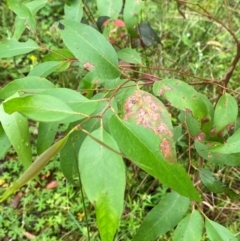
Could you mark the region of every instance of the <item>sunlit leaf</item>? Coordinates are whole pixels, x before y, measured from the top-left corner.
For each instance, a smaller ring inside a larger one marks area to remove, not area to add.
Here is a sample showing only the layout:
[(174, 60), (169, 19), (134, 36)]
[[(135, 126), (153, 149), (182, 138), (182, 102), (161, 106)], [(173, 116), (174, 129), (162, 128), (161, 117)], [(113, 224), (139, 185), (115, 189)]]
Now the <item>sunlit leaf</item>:
[(10, 115), (4, 112), (2, 105), (0, 107), (0, 120), (5, 133), (7, 136), (11, 144), (14, 148), (17, 154), (19, 159), (26, 169), (32, 162), (32, 152), (30, 143), (29, 128), (27, 119), (18, 113), (14, 113)]
[(118, 58), (123, 60), (129, 63), (140, 64), (141, 66), (142, 62), (141, 57), (139, 53), (134, 49), (129, 48), (125, 48), (123, 49), (122, 49), (117, 52)]
[(222, 95), (220, 99), (219, 99), (215, 109), (214, 115), (214, 119), (213, 124), (214, 134), (218, 136), (220, 134), (221, 136), (221, 132), (228, 129), (233, 125), (237, 118), (238, 112), (238, 106), (236, 101), (234, 97), (233, 98), (230, 94), (224, 93), (226, 94)]
[[(204, 159), (208, 161), (219, 165), (236, 166), (240, 166), (240, 152), (238, 153), (232, 153), (226, 154), (213, 151), (211, 149), (212, 145), (214, 148), (214, 144), (216, 143), (204, 142), (197, 142), (196, 140), (195, 145), (196, 151), (197, 151), (199, 155), (203, 157)], [(222, 144), (217, 144), (220, 145)]]
[(17, 111), (27, 116), (27, 117), (37, 121), (49, 122), (54, 121), (60, 121), (66, 119), (66, 118), (75, 114), (77, 115), (77, 113), (73, 111), (70, 107), (60, 100), (54, 97), (45, 95), (28, 95), (28, 96), (16, 98), (11, 99), (3, 103), (4, 109), (8, 114), (11, 114)]
[(24, 54), (31, 52), (39, 47), (36, 42), (30, 39), (27, 40), (27, 42), (19, 42), (15, 39), (10, 39), (0, 45), (0, 58), (8, 58)]
[(100, 128), (91, 133), (91, 136), (105, 144), (102, 145), (98, 142), (89, 136), (83, 141), (79, 154), (79, 169), (83, 187), (90, 202), (94, 205), (96, 212), (98, 228), (102, 239), (107, 241), (113, 240), (114, 235), (118, 226), (123, 209), (123, 205), (125, 185), (125, 167), (121, 156), (110, 150), (106, 147), (109, 147), (118, 152), (119, 152), (118, 147), (115, 141), (107, 132)]
[(44, 78), (51, 74), (51, 73), (56, 72), (61, 72), (65, 70), (69, 67), (71, 63), (67, 61), (48, 61), (50, 62), (45, 62), (40, 64), (36, 66), (29, 72), (28, 76), (37, 76), (44, 77)]
[(159, 150), (160, 140), (152, 131), (140, 126), (120, 120), (117, 116), (112, 116), (110, 123), (110, 131), (112, 135), (117, 142), (120, 148), (125, 155), (137, 165), (145, 171), (154, 177), (159, 179), (163, 184), (171, 188), (176, 191), (182, 195), (198, 201), (200, 200), (199, 196), (190, 179), (182, 166), (178, 164), (172, 164), (166, 161)]
[(0, 152), (0, 159), (3, 159), (5, 156), (7, 152), (11, 145), (11, 144), (1, 124), (0, 125), (0, 147), (1, 145)]
[(106, 39), (103, 35), (93, 28), (87, 25), (68, 20), (64, 20), (60, 22), (64, 27), (64, 29), (60, 29), (60, 33), (62, 37), (65, 44), (78, 59), (83, 66), (90, 71), (94, 71), (100, 77), (108, 79), (112, 79), (117, 78), (120, 74), (118, 67), (118, 60), (117, 55), (114, 49), (110, 43)]
[(43, 91), (43, 90), (51, 88), (55, 88), (54, 84), (53, 84), (49, 81), (46, 79), (38, 77), (33, 76), (31, 77), (27, 77), (19, 79), (14, 80), (9, 83), (3, 87), (0, 91), (0, 98), (3, 99), (9, 98), (11, 96), (17, 92), (19, 92), (20, 95), (24, 93), (28, 93), (31, 94)]
[(64, 8), (65, 19), (73, 21), (80, 22), (82, 18), (83, 12), (83, 5), (82, 1), (78, 0), (70, 0), (65, 3)]
[(107, 16), (111, 18), (117, 18), (121, 10), (123, 2), (122, 0), (97, 0), (98, 15), (99, 14), (101, 16)]
[(213, 106), (204, 94), (199, 93), (191, 86), (180, 80), (170, 79), (166, 79), (161, 81), (154, 83), (153, 87), (153, 91), (156, 96), (160, 96), (166, 98), (170, 103), (174, 107), (187, 112), (191, 113), (194, 118), (196, 118), (201, 125), (201, 129), (206, 133), (210, 132), (212, 126), (213, 110)]
[(206, 218), (205, 222), (206, 232), (207, 230), (207, 235), (210, 241), (238, 241), (238, 239), (227, 229), (223, 226), (207, 218)]

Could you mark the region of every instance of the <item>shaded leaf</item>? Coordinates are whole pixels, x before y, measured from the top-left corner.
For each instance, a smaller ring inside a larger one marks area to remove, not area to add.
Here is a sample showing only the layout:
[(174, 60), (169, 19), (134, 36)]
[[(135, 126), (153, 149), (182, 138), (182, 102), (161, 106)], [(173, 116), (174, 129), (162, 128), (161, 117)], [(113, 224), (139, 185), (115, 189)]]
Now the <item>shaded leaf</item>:
[(118, 147), (114, 139), (106, 132), (101, 127), (90, 134), (92, 136), (105, 144), (102, 145), (94, 140), (89, 136), (84, 140), (79, 152), (79, 169), (82, 182), (85, 191), (90, 202), (95, 206), (98, 226), (102, 240), (110, 241), (113, 240), (123, 209), (124, 194), (125, 186), (125, 168), (121, 156), (110, 150), (103, 145), (106, 145), (119, 153)]
[(159, 146), (160, 142), (159, 138), (151, 131), (141, 126), (137, 126), (137, 125), (120, 120), (117, 116), (112, 116), (110, 123), (110, 131), (112, 135), (117, 142), (120, 148), (125, 155), (137, 165), (145, 171), (154, 177), (159, 179), (163, 184), (169, 187), (183, 195), (195, 200), (199, 201), (200, 200), (199, 196), (190, 179), (181, 165), (177, 164), (171, 164), (166, 161), (159, 150)]
[(65, 44), (78, 59), (84, 67), (91, 71), (94, 71), (100, 77), (108, 79), (112, 79), (117, 78), (120, 74), (118, 67), (118, 62), (117, 55), (114, 49), (111, 45), (102, 34), (93, 28), (87, 25), (67, 20), (60, 21), (65, 26), (64, 30), (60, 30), (61, 35)]
[(200, 241), (202, 237), (203, 227), (203, 220), (201, 215), (198, 211), (194, 210), (193, 212), (183, 219), (179, 223), (173, 235), (173, 241), (190, 241), (188, 240), (195, 241)]
[(37, 154), (39, 155), (45, 151), (45, 150), (51, 146), (55, 138), (55, 136), (58, 130), (58, 126), (60, 126), (56, 123), (44, 123), (40, 122), (38, 128), (37, 146)]
[(15, 39), (11, 39), (9, 40), (8, 40), (4, 43), (0, 44), (0, 58), (8, 58), (24, 54), (31, 52), (39, 47), (36, 42), (30, 39), (27, 40), (27, 42), (19, 42)]
[(225, 192), (231, 198), (237, 198), (238, 196), (234, 191), (227, 187), (221, 182), (213, 176), (209, 169), (205, 168), (201, 168), (200, 170), (199, 168), (200, 178), (201, 180), (204, 185), (205, 186), (211, 191), (215, 193), (221, 193)]
[(67, 49), (59, 49), (55, 50), (49, 53), (43, 57), (43, 62), (54, 61), (65, 61), (71, 59), (75, 58), (74, 57), (74, 55)]
[(174, 228), (176, 225), (182, 218), (187, 211), (190, 203), (189, 199), (178, 194), (173, 191), (164, 198), (150, 211), (144, 219), (136, 235), (133, 239), (133, 241), (150, 241), (154, 240), (165, 233)]
[(227, 229), (223, 226), (207, 218), (206, 218), (205, 222), (206, 232), (207, 230), (207, 235), (210, 240), (211, 241), (238, 241), (236, 237)]
[(152, 28), (150, 24), (148, 23), (142, 23), (138, 25), (137, 30), (138, 34), (144, 45), (148, 47), (152, 45), (157, 45), (155, 44), (160, 43), (160, 39), (156, 32)]

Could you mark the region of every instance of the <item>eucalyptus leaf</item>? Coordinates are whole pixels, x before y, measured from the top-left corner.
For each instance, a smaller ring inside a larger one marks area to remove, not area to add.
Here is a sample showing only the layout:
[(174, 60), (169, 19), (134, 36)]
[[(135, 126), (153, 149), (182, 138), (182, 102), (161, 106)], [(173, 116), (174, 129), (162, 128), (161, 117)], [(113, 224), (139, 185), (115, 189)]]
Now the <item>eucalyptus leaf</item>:
[[(82, 184), (88, 198), (95, 208), (96, 212), (98, 226), (100, 234), (102, 240), (113, 240), (123, 209), (125, 182), (125, 167), (121, 156), (110, 150), (106, 147), (109, 147), (118, 152), (119, 152), (118, 147), (114, 139), (106, 132), (101, 128), (92, 132), (90, 136), (86, 137), (81, 146), (79, 153), (79, 168)], [(96, 141), (95, 139), (99, 140), (102, 144)]]
[(78, 59), (84, 67), (90, 71), (94, 71), (100, 77), (108, 79), (112, 79), (117, 78), (120, 74), (118, 67), (118, 62), (117, 55), (114, 49), (110, 43), (96, 30), (90, 26), (72, 21), (64, 20), (60, 22), (64, 27), (64, 29), (60, 29), (60, 33), (62, 37), (65, 44), (69, 49)]
[(173, 241), (190, 241), (188, 240), (195, 241), (200, 241), (202, 237), (203, 227), (203, 219), (201, 215), (197, 210), (193, 210), (193, 212), (179, 222), (177, 227), (173, 234)]
[(117, 142), (120, 148), (125, 155), (132, 161), (142, 169), (154, 177), (159, 179), (163, 184), (171, 188), (176, 191), (180, 194), (188, 197), (194, 200), (198, 201), (200, 200), (199, 196), (190, 179), (182, 166), (178, 164), (172, 164), (166, 161), (159, 150), (159, 145), (160, 141), (157, 137), (152, 131), (140, 126), (120, 120), (115, 114), (111, 119), (109, 128), (112, 135)]
[(29, 167), (32, 162), (32, 152), (30, 142), (29, 128), (27, 119), (20, 114), (18, 113), (14, 113), (10, 115), (4, 112), (2, 104), (0, 107), (0, 120), (5, 133), (11, 144), (14, 148), (17, 154), (19, 159), (25, 168)]
[(3, 103), (4, 109), (8, 114), (11, 114), (17, 111), (27, 116), (27, 117), (37, 121), (49, 122), (54, 121), (60, 121), (65, 119), (73, 115), (82, 115), (79, 113), (77, 113), (73, 111), (70, 107), (60, 100), (54, 97), (45, 95), (30, 95), (23, 97), (13, 98)]
[(221, 225), (207, 218), (206, 218), (205, 222), (206, 232), (207, 230), (207, 235), (210, 241), (238, 241), (238, 240), (228, 229)]
[(64, 11), (65, 19), (73, 21), (80, 22), (82, 18), (83, 12), (83, 5), (82, 1), (76, 0), (70, 0), (72, 1), (67, 1), (64, 6)]
[(123, 60), (129, 63), (132, 63), (141, 65), (142, 63), (141, 57), (139, 53), (134, 49), (129, 48), (125, 48), (123, 49), (122, 49), (117, 52), (118, 58)]
[(1, 145), (0, 152), (0, 159), (3, 159), (5, 156), (8, 150), (11, 146), (11, 144), (1, 124), (0, 125), (0, 147)]
[(138, 1), (126, 0), (125, 3), (124, 11), (123, 16), (125, 24), (129, 34), (133, 37), (137, 37), (138, 36), (136, 28), (137, 25), (139, 20), (139, 16), (140, 12), (144, 5), (144, 2), (141, 0)]
[(69, 67), (71, 63), (67, 61), (48, 61), (50, 62), (45, 62), (40, 64), (36, 66), (29, 72), (28, 76), (37, 76), (45, 78), (46, 77), (54, 72), (60, 72), (65, 70)]
[(107, 16), (111, 18), (117, 18), (121, 10), (123, 2), (122, 0), (97, 0), (98, 15), (99, 14), (101, 16)]
[(174, 228), (176, 225), (182, 218), (187, 211), (190, 203), (189, 199), (178, 194), (173, 191), (164, 198), (150, 211), (144, 219), (136, 235), (133, 239), (133, 241), (152, 241)]
[(16, 79), (12, 81), (3, 87), (0, 91), (0, 98), (3, 99), (9, 98), (9, 97), (13, 95), (17, 92), (19, 92), (19, 94), (28, 93), (30, 93), (31, 94), (40, 92), (46, 89), (50, 89), (55, 88), (54, 84), (53, 84), (49, 81), (46, 79), (34, 76), (30, 76), (32, 77), (27, 77), (19, 79)]
[(11, 39), (9, 40), (8, 40), (4, 43), (0, 44), (0, 58), (8, 58), (24, 54), (34, 51), (34, 50), (39, 48), (38, 44), (34, 41), (30, 39), (29, 39), (25, 42), (19, 42), (15, 39)]

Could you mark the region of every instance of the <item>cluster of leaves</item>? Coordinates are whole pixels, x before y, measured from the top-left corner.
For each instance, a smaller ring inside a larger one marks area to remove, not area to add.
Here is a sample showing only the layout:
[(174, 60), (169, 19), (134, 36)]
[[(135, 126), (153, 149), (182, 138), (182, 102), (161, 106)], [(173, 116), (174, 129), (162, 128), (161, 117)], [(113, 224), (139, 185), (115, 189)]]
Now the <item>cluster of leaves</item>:
[[(143, 50), (159, 43), (159, 38), (149, 23), (140, 21), (146, 2), (142, 1), (120, 0), (96, 1), (98, 19), (96, 27), (83, 23), (83, 11), (91, 21), (94, 17), (89, 10), (94, 4), (75, 0), (68, 1), (64, 6), (64, 20), (60, 20), (52, 27), (63, 41), (65, 48), (54, 49), (46, 46), (38, 37), (36, 29), (36, 13), (48, 4), (48, 0), (22, 1), (7, 0), (8, 6), (16, 15), (14, 32), (11, 38), (0, 45), (0, 58), (11, 58), (37, 50), (47, 50), (42, 62), (33, 68), (26, 77), (13, 80), (0, 90), (0, 98), (2, 102), (0, 108), (0, 125), (1, 157), (5, 154), (12, 145), (21, 161), (26, 171), (1, 196), (0, 201), (3, 201), (32, 179), (36, 177), (50, 160), (59, 153), (62, 172), (70, 183), (77, 186), (80, 182), (87, 197), (95, 209), (97, 224), (101, 239), (105, 241), (113, 241), (124, 209), (124, 195), (126, 183), (126, 173), (124, 161), (128, 160), (172, 190), (147, 214), (132, 240), (153, 240), (176, 227), (173, 233), (173, 240), (202, 240), (204, 226), (209, 240), (237, 240), (233, 234), (223, 226), (207, 217), (201, 207), (203, 193), (200, 188), (191, 181), (191, 176), (178, 161), (176, 142), (184, 127), (189, 137), (189, 150), (192, 142), (201, 160), (223, 166), (240, 166), (238, 144), (240, 137), (239, 128), (233, 128), (239, 113), (236, 99), (225, 91), (220, 94), (215, 107), (207, 97), (182, 80), (165, 78), (160, 81), (147, 73), (139, 79), (137, 72), (145, 68), (147, 64), (141, 54)], [(200, 174), (198, 178), (206, 188), (215, 193), (223, 193), (233, 200), (237, 197), (236, 193), (217, 179), (202, 162), (198, 166), (193, 163), (189, 154), (189, 168)], [(63, 72), (73, 68), (79, 68), (82, 76), (77, 90), (55, 86), (47, 77), (55, 72)], [(32, 151), (30, 143), (28, 119), (38, 122), (37, 157), (32, 164)], [(65, 136), (61, 138), (53, 144), (58, 128), (62, 123), (68, 126)], [(175, 109), (178, 127), (173, 127), (168, 105)], [(126, 42), (126, 46), (113, 38), (116, 32), (124, 39), (131, 38), (131, 42)], [(26, 42), (19, 41), (27, 28), (34, 39), (29, 37)], [(228, 79), (223, 79), (227, 87)], [(192, 201), (192, 210), (188, 212)]]

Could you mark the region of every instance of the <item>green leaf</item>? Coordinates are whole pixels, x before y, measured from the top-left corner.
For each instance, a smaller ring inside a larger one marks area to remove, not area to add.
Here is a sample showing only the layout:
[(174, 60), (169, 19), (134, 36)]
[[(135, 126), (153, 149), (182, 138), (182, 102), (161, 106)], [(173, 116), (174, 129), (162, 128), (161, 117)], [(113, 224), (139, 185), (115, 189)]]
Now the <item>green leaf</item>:
[(17, 111), (27, 116), (27, 117), (37, 121), (49, 122), (56, 121), (61, 121), (75, 114), (77, 115), (81, 113), (77, 113), (73, 111), (70, 107), (60, 100), (54, 97), (45, 95), (28, 95), (28, 96), (16, 98), (11, 99), (3, 103), (4, 109), (8, 114), (12, 114), (12, 113)]
[(117, 78), (120, 74), (118, 67), (118, 60), (117, 55), (114, 49), (108, 41), (98, 31), (91, 27), (87, 25), (67, 20), (64, 20), (60, 22), (65, 28), (60, 30), (61, 35), (65, 44), (69, 49), (83, 65), (87, 69), (95, 72), (101, 78), (112, 79)]
[(162, 96), (166, 98), (170, 103), (174, 107), (184, 111), (192, 114), (194, 118), (196, 118), (201, 125), (202, 129), (205, 133), (209, 133), (212, 125), (213, 107), (212, 105), (205, 95), (199, 93), (191, 86), (182, 81), (173, 79), (166, 79), (159, 82), (155, 82), (153, 86), (153, 91), (156, 96)]
[(220, 99), (219, 99), (215, 109), (214, 116), (213, 126), (215, 134), (218, 136), (219, 132), (221, 132), (223, 131), (232, 125), (236, 121), (238, 113), (238, 106), (236, 101), (234, 97), (233, 97), (229, 94), (225, 93), (227, 94), (222, 95)]
[(209, 147), (209, 150), (213, 152), (219, 152), (217, 153), (227, 154), (240, 153), (240, 148), (239, 150), (240, 142), (240, 129), (239, 129), (223, 144), (217, 144)]
[(129, 63), (132, 63), (141, 65), (142, 63), (141, 57), (139, 53), (134, 49), (129, 48), (125, 48), (123, 49), (122, 49), (117, 52), (118, 58), (123, 60)]
[(211, 191), (215, 193), (221, 193), (225, 192), (226, 194), (230, 196), (230, 198), (234, 198), (233, 199), (238, 197), (238, 195), (232, 190), (227, 187), (221, 182), (215, 178), (212, 174), (209, 169), (205, 168), (201, 168), (200, 170), (199, 168), (200, 178), (201, 180), (204, 185), (205, 186)]
[(78, 155), (80, 147), (83, 141), (86, 137), (87, 135), (84, 133), (80, 131), (74, 131), (69, 137), (68, 141), (62, 149), (60, 153), (60, 166), (63, 173), (67, 180), (74, 185), (79, 185), (79, 181), (78, 162)]
[(24, 31), (26, 28), (26, 19), (21, 17), (18, 14), (15, 18), (14, 27), (15, 29), (14, 30), (13, 39), (19, 40), (19, 39), (22, 35)]
[(123, 110), (123, 119), (129, 122), (131, 122), (149, 129), (155, 133), (160, 139), (159, 149), (162, 153), (166, 160), (172, 163), (176, 162), (176, 157), (175, 144), (173, 140), (173, 129), (169, 113), (161, 101), (154, 96), (147, 92), (140, 90), (136, 90), (128, 97), (124, 103)]
[(40, 92), (46, 89), (52, 88), (56, 88), (55, 87), (51, 82), (46, 79), (38, 77), (24, 77), (26, 78), (17, 79), (12, 81), (5, 86), (0, 90), (0, 98), (3, 99), (9, 98), (11, 96), (17, 92), (24, 93), (26, 92), (31, 94)]
[(75, 58), (74, 57), (74, 55), (67, 49), (56, 49), (58, 50), (54, 50), (43, 57), (43, 62), (54, 61), (65, 61), (71, 59)]
[(48, 0), (34, 0), (36, 1), (32, 1), (25, 4), (33, 15), (33, 16), (48, 3)]
[(18, 190), (29, 181), (36, 177), (41, 171), (48, 162), (58, 153), (65, 144), (67, 142), (69, 135), (72, 132), (69, 132), (66, 136), (59, 140), (44, 152), (39, 156), (37, 158), (25, 172), (19, 177), (17, 181), (14, 182), (9, 189), (7, 189), (5, 193), (0, 197), (0, 202), (4, 201), (6, 199), (11, 195)]
[(14, 113), (10, 115), (4, 112), (2, 104), (0, 107), (0, 120), (5, 133), (7, 136), (11, 144), (14, 148), (17, 154), (19, 159), (24, 166), (25, 168), (29, 167), (32, 162), (32, 154), (30, 142), (29, 129), (28, 123), (27, 119), (18, 113)]
[(59, 124), (55, 123), (39, 123), (38, 129), (37, 146), (37, 154), (39, 155), (45, 151), (45, 150), (51, 146), (55, 138), (56, 132), (57, 134)]
[(4, 43), (0, 45), (0, 58), (8, 58), (24, 54), (31, 52), (39, 47), (36, 42), (30, 39), (27, 40), (27, 42), (19, 42), (15, 39), (11, 39), (9, 40), (8, 40)]
[(194, 210), (193, 212), (183, 219), (181, 221), (174, 232), (173, 237), (173, 241), (190, 241), (188, 240), (195, 241), (200, 241), (202, 237), (203, 225), (203, 221), (202, 217), (198, 211)]
[(41, 95), (48, 95), (52, 97), (55, 97), (62, 101), (74, 111), (74, 116), (70, 116), (67, 118), (63, 120), (60, 121), (63, 123), (72, 122), (86, 118), (96, 110), (99, 104), (100, 100), (90, 100), (85, 97), (79, 93), (73, 90), (65, 88), (56, 88), (54, 89), (48, 89), (41, 92)]
[(61, 72), (65, 70), (69, 67), (71, 63), (67, 61), (48, 61), (50, 62), (45, 62), (40, 64), (36, 66), (29, 72), (28, 76), (37, 76), (44, 77), (44, 78), (51, 74), (51, 73), (56, 72)]
[[(105, 147), (107, 146), (116, 151), (119, 152), (118, 147), (115, 141), (107, 132), (100, 128), (91, 133), (91, 136), (100, 141), (96, 141), (89, 136), (84, 140), (79, 153), (79, 169), (82, 182), (85, 191), (90, 202), (95, 206), (98, 226), (100, 232), (101, 240), (106, 241), (112, 241), (118, 225), (123, 209), (125, 182), (125, 167), (121, 156)], [(104, 145), (100, 144), (99, 142), (103, 143)]]
[(101, 16), (107, 16), (111, 18), (117, 18), (121, 10), (123, 2), (122, 0), (97, 0), (98, 15)]
[(211, 241), (238, 241), (238, 239), (227, 229), (223, 226), (207, 218), (206, 218), (205, 222), (206, 232), (207, 230), (207, 235), (210, 240)]
[(64, 11), (65, 19), (77, 22), (80, 22), (82, 18), (83, 12), (83, 5), (82, 1), (76, 0), (68, 0), (66, 4), (64, 6)]
[(164, 198), (148, 213), (140, 227), (136, 235), (133, 239), (133, 241), (149, 241), (156, 240), (159, 236), (164, 234), (173, 228), (182, 218), (187, 211), (190, 203), (189, 199), (178, 194), (173, 191)]
[(11, 144), (1, 124), (0, 125), (0, 147), (1, 145), (0, 152), (0, 159), (3, 159), (5, 156), (8, 150), (11, 146)]
[(178, 164), (172, 164), (166, 161), (159, 150), (159, 146), (160, 142), (159, 138), (151, 131), (141, 126), (137, 126), (137, 125), (120, 120), (117, 116), (113, 116), (110, 121), (110, 131), (112, 135), (117, 142), (120, 148), (126, 156), (142, 169), (154, 177), (159, 179), (163, 184), (171, 188), (179, 193), (192, 199), (198, 201), (200, 200), (199, 196), (190, 179), (182, 166)]
[(220, 153), (213, 151), (210, 150), (211, 146), (215, 145), (215, 143), (207, 142), (197, 142), (196, 140), (195, 145), (195, 147), (199, 155), (208, 161), (219, 165), (236, 166), (240, 166), (240, 153), (234, 153), (226, 154)]
[[(191, 136), (195, 139), (200, 136), (201, 130), (201, 125), (190, 113), (181, 111), (181, 112), (178, 117), (181, 122), (187, 125), (188, 131)], [(204, 137), (203, 139), (205, 139)]]
[(137, 37), (138, 35), (136, 29), (137, 23), (138, 25), (138, 20), (140, 12), (144, 5), (144, 3), (142, 0), (134, 1), (130, 0), (126, 0), (125, 3), (124, 11), (123, 16), (126, 27), (129, 33), (132, 37)]

